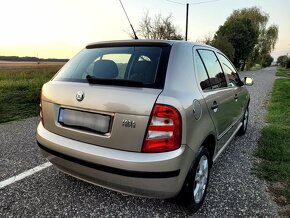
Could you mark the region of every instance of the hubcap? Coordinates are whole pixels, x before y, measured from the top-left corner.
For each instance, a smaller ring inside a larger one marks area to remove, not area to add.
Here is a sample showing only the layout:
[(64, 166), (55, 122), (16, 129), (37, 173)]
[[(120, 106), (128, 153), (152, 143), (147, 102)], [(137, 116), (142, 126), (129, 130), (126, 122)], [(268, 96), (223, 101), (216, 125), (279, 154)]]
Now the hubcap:
[(195, 184), (193, 192), (195, 202), (198, 203), (200, 202), (203, 196), (207, 185), (208, 173), (209, 168), (208, 165), (208, 160), (207, 156), (203, 155), (200, 160), (196, 171), (195, 178)]
[(248, 120), (248, 114), (249, 116), (248, 108), (245, 113), (243, 124), (244, 131), (245, 129), (246, 131)]

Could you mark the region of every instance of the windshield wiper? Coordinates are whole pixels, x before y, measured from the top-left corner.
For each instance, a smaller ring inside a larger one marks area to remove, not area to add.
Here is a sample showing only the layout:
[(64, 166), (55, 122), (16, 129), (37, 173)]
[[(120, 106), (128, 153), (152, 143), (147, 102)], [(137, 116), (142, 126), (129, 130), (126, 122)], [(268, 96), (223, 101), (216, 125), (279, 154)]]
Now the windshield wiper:
[(97, 78), (93, 76), (89, 75), (86, 76), (87, 81), (91, 84), (111, 85), (123, 86), (132, 87), (143, 87), (144, 84), (142, 82), (138, 81), (131, 80), (119, 79), (109, 79)]

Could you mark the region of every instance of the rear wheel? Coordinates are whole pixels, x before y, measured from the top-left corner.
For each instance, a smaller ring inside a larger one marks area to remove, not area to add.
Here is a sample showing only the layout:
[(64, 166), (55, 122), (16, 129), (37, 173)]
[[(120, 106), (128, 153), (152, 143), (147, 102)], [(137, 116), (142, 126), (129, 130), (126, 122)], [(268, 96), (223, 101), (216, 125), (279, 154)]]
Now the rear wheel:
[(240, 135), (244, 135), (246, 133), (248, 124), (249, 114), (249, 107), (247, 107), (246, 111), (245, 111), (242, 123), (242, 125), (239, 130), (238, 133)]
[(182, 205), (187, 212), (193, 213), (197, 211), (202, 205), (206, 195), (208, 185), (210, 170), (210, 156), (207, 148), (202, 147), (196, 159), (194, 164), (189, 173), (185, 181), (182, 189), (178, 196), (175, 198), (175, 202)]

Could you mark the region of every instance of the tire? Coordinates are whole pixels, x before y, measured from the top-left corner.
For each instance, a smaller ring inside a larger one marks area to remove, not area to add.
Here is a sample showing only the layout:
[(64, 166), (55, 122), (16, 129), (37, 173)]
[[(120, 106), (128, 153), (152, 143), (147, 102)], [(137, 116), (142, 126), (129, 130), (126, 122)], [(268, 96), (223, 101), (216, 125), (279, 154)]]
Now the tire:
[(182, 189), (178, 195), (173, 199), (173, 202), (179, 204), (183, 208), (185, 212), (191, 214), (197, 211), (202, 205), (204, 201), (206, 195), (209, 179), (211, 163), (209, 152), (207, 148), (202, 147), (197, 157), (186, 178)]
[(249, 116), (249, 106), (247, 106), (247, 107), (244, 114), (242, 122), (242, 126), (240, 128), (238, 132), (238, 135), (244, 135), (246, 133), (248, 124)]

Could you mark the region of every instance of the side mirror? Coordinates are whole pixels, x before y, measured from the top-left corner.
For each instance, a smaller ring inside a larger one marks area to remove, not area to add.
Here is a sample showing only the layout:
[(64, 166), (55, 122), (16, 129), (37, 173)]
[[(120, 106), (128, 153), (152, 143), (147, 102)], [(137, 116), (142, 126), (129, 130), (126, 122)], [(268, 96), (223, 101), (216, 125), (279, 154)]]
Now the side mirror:
[(253, 79), (249, 77), (244, 77), (244, 84), (248, 86), (252, 86), (253, 84)]

